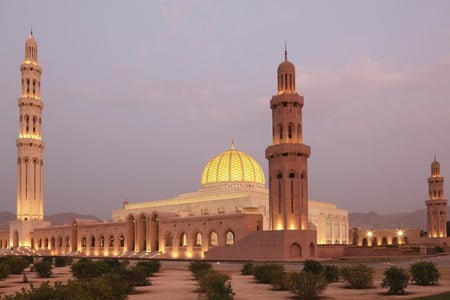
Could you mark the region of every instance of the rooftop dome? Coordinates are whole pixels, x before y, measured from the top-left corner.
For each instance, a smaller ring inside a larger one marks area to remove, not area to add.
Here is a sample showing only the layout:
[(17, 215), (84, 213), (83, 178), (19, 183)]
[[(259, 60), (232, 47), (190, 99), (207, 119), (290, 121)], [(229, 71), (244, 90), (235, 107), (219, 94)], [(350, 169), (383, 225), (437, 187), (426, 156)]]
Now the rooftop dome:
[(254, 158), (249, 155), (234, 148), (234, 144), (233, 142), (230, 149), (223, 152), (214, 157), (208, 162), (204, 168), (201, 179), (201, 187), (259, 187), (263, 188), (265, 183), (264, 173), (262, 168)]

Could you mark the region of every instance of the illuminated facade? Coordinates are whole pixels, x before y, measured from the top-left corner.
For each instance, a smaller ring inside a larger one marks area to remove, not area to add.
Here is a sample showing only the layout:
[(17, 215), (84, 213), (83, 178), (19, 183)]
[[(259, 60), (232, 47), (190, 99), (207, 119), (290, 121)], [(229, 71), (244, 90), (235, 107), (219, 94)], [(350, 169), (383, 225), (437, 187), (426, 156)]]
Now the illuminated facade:
[(266, 149), (266, 157), (269, 162), (269, 204), (270, 216), (269, 227), (273, 230), (291, 230), (308, 229), (308, 200), (307, 159), (310, 155), (310, 147), (302, 143), (302, 109), (304, 102), (303, 97), (296, 92), (295, 77), (295, 66), (287, 60), (287, 51), (285, 51), (285, 59), (278, 67), (277, 77), (278, 85), (277, 95), (273, 96), (270, 102), (270, 107), (272, 111), (272, 145)]
[[(253, 157), (235, 148), (232, 141), (231, 148), (215, 156), (206, 163), (200, 179), (200, 188), (195, 192), (180, 194), (173, 198), (133, 203), (124, 202), (123, 208), (112, 211), (113, 220), (108, 222), (76, 219), (71, 224), (52, 226), (43, 219), (43, 155), (44, 145), (41, 128), (43, 104), (40, 97), (40, 76), (42, 71), (37, 58), (37, 44), (31, 33), (25, 44), (25, 59), (21, 66), (22, 78), (22, 92), (19, 101), (20, 114), (19, 137), (16, 142), (18, 155), (17, 220), (10, 223), (10, 231), (0, 231), (0, 248), (21, 248), (44, 255), (147, 257), (159, 256), (164, 258), (201, 259), (207, 255), (211, 258), (230, 258), (297, 260), (318, 257), (317, 244), (347, 244), (348, 218), (346, 210), (338, 209), (335, 204), (307, 200), (307, 172), (306, 160), (309, 155), (309, 147), (302, 144), (301, 113), (303, 98), (295, 92), (295, 67), (286, 59), (278, 68), (278, 94), (271, 99), (274, 124), (279, 130), (273, 135), (274, 143), (266, 152), (271, 177), (283, 175), (282, 189), (270, 184), (282, 197), (270, 199), (271, 191), (265, 188), (265, 176), (262, 168)], [(273, 224), (283, 224), (275, 229)], [(270, 183), (280, 181), (278, 177)]]
[(30, 246), (29, 242), (31, 232), (36, 228), (48, 225), (49, 223), (43, 221), (44, 212), (43, 195), (43, 153), (45, 145), (42, 139), (42, 115), (43, 103), (40, 96), (41, 77), (42, 69), (38, 62), (38, 46), (31, 31), (29, 36), (25, 43), (25, 57), (20, 67), (21, 73), (21, 96), (18, 101), (18, 105), (20, 110), (19, 123), (19, 136), (16, 141), (17, 151), (17, 220), (10, 223), (10, 238), (13, 247), (24, 246)]
[(439, 237), (447, 237), (447, 229), (446, 225), (447, 219), (446, 215), (447, 211), (447, 201), (444, 197), (444, 177), (440, 173), (440, 164), (435, 158), (431, 165), (431, 175), (428, 179), (428, 188), (429, 192), (428, 199), (425, 203), (427, 208), (427, 227), (428, 237), (434, 238)]

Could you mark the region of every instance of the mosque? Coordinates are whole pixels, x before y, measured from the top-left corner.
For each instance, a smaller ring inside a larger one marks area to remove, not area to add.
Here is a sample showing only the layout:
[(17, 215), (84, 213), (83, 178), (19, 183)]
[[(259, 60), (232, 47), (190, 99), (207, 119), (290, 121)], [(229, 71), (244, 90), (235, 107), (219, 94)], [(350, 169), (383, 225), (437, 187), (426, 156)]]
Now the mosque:
[[(345, 245), (349, 244), (348, 212), (334, 204), (308, 199), (308, 175), (307, 160), (310, 155), (310, 147), (303, 144), (302, 127), (302, 110), (305, 98), (296, 92), (295, 67), (287, 58), (287, 51), (277, 70), (277, 91), (270, 101), (272, 113), (272, 144), (264, 152), (269, 163), (268, 190), (263, 170), (258, 162), (249, 155), (236, 149), (233, 141), (230, 148), (215, 156), (207, 162), (200, 177), (200, 186), (197, 191), (178, 195), (174, 198), (132, 203), (124, 202), (123, 207), (112, 212), (112, 221), (102, 222), (84, 219), (75, 219), (71, 224), (54, 226), (44, 219), (43, 169), (44, 165), (43, 155), (45, 146), (41, 130), (43, 104), (41, 97), (40, 84), (42, 69), (38, 62), (38, 45), (31, 32), (25, 43), (25, 58), (21, 65), (21, 96), (18, 101), (19, 111), (19, 135), (16, 141), (17, 151), (17, 219), (11, 222), (9, 230), (0, 230), (0, 249), (17, 249), (39, 255), (64, 255), (96, 257), (156, 257), (172, 259), (294, 260), (320, 257), (338, 257), (344, 255)], [(438, 203), (433, 197), (429, 199), (430, 218), (447, 218), (441, 213), (447, 202), (443, 197), (443, 179), (432, 179), (432, 186), (440, 189)], [(442, 226), (442, 222), (430, 221), (431, 226)]]

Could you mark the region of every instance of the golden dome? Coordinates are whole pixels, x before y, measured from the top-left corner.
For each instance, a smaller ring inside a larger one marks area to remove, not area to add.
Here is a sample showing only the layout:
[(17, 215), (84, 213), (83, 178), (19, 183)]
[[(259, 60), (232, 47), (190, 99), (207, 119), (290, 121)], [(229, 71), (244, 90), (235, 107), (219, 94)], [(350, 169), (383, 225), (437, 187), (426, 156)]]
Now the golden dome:
[(210, 186), (231, 187), (264, 187), (265, 181), (263, 169), (253, 157), (243, 152), (234, 149), (234, 144), (232, 143), (231, 149), (223, 152), (211, 159), (206, 165), (202, 173), (201, 182), (202, 187)]

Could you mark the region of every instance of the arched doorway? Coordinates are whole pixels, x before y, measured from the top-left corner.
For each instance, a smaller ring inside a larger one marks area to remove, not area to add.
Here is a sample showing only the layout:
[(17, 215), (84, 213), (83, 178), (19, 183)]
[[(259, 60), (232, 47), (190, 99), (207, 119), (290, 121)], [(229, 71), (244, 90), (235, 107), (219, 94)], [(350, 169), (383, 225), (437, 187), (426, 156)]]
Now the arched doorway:
[(382, 244), (383, 246), (387, 245), (387, 239), (388, 238), (384, 237), (382, 239)]
[(315, 257), (315, 245), (311, 242), (309, 246), (310, 257), (313, 257), (311, 258)]
[(296, 243), (294, 243), (290, 245), (289, 250), (289, 256), (290, 258), (301, 257), (302, 255), (302, 250), (300, 245)]
[(159, 218), (157, 214), (154, 214), (152, 217), (151, 221), (150, 232), (151, 246), (150, 244), (151, 249), (149, 250), (154, 251), (159, 251)]
[(409, 244), (409, 240), (407, 236), (405, 236), (404, 239), (404, 244), (408, 245)]
[(362, 241), (362, 246), (368, 246), (368, 242), (367, 238), (363, 238)]
[(126, 238), (127, 236), (126, 243), (126, 251), (135, 251), (135, 235), (136, 231), (135, 228), (135, 224), (136, 222), (134, 217), (130, 215), (127, 221), (127, 233)]
[(372, 240), (372, 246), (377, 246), (378, 245), (377, 240), (378, 239), (374, 237)]
[(398, 239), (399, 238), (395, 237), (392, 239), (392, 244), (394, 245), (398, 245)]
[(138, 231), (137, 235), (138, 239), (138, 242), (137, 249), (136, 249), (138, 252), (147, 250), (147, 219), (145, 215), (141, 215), (139, 218)]
[(15, 232), (14, 230), (13, 237), (13, 248), (18, 248), (19, 246), (19, 234), (17, 230)]

